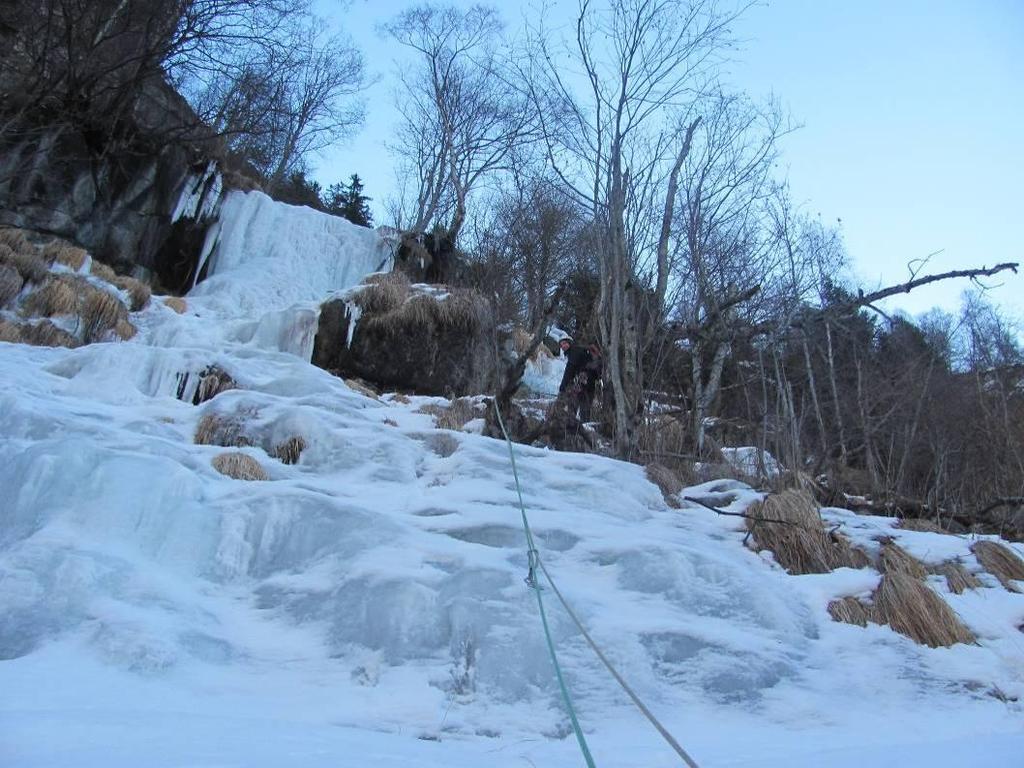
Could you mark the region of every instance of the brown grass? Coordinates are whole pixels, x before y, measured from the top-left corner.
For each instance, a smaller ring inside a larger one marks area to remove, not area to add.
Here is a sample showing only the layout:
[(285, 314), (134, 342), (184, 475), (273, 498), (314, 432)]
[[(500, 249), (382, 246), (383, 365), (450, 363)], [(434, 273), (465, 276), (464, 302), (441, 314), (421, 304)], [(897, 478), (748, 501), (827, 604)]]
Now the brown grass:
[(216, 445), (224, 447), (245, 447), (253, 445), (252, 441), (246, 433), (246, 425), (242, 414), (229, 415), (216, 413), (207, 413), (199, 420), (194, 437), (194, 443), (202, 445)]
[(126, 341), (134, 337), (137, 333), (137, 329), (130, 321), (123, 319), (118, 321), (113, 330), (114, 334), (122, 340)]
[[(790, 574), (825, 573), (837, 567), (860, 567), (861, 558), (844, 537), (830, 535), (822, 522), (813, 498), (807, 491), (787, 490), (755, 503), (748, 508), (747, 527), (752, 531), (758, 550), (771, 550), (777, 562)], [(768, 520), (775, 520), (783, 522), (765, 522)]]
[(370, 275), (363, 281), (366, 287), (362, 288), (352, 299), (365, 313), (379, 315), (393, 311), (401, 306), (408, 298), (410, 282), (403, 272), (390, 272)]
[(28, 316), (47, 317), (77, 313), (79, 295), (82, 289), (78, 281), (68, 275), (50, 275), (40, 287), (28, 295), (22, 305), (22, 312)]
[(16, 298), (24, 285), (24, 280), (16, 268), (6, 263), (0, 263), (0, 308), (5, 307)]
[(187, 310), (187, 304), (184, 298), (173, 296), (168, 296), (163, 298), (163, 304), (179, 314), (184, 314)]
[(874, 609), (872, 619), (880, 623), (886, 623), (894, 630), (912, 639), (916, 642), (931, 647), (946, 647), (959, 643), (975, 643), (975, 637), (961, 622), (949, 605), (922, 581), (905, 573), (895, 572), (885, 574), (873, 597)]
[(687, 430), (683, 422), (676, 418), (669, 416), (651, 416), (640, 429), (639, 448), (646, 455), (651, 457), (659, 463), (677, 463), (679, 458), (673, 457), (669, 458), (668, 454), (679, 454), (683, 452), (687, 444)]
[(7, 264), (17, 270), (26, 282), (40, 283), (44, 281), (49, 273), (49, 268), (39, 255), (33, 251), (26, 252), (16, 251), (4, 244), (0, 244), (0, 263)]
[(20, 325), (0, 319), (0, 342), (18, 343), (22, 341), (22, 333)]
[(926, 567), (919, 560), (908, 553), (891, 540), (884, 540), (881, 548), (879, 569), (883, 574), (890, 573), (903, 573), (919, 580), (924, 580), (928, 574)]
[(458, 398), (453, 400), (444, 413), (439, 416), (436, 423), (438, 428), (459, 431), (471, 420), (477, 417), (476, 410), (472, 401), (468, 398)]
[(403, 404), (408, 404), (411, 402), (410, 398), (406, 395), (402, 393), (395, 393), (390, 396), (390, 401), (393, 402)]
[(83, 326), (84, 339), (88, 343), (101, 340), (107, 332), (116, 328), (121, 321), (127, 322), (127, 314), (125, 306), (118, 297), (104, 290), (90, 286), (84, 292), (84, 298), (80, 312), (80, 316)]
[(85, 263), (88, 254), (84, 249), (74, 246), (62, 241), (56, 240), (44, 245), (41, 256), (47, 264), (59, 263), (75, 271), (80, 270)]
[(297, 463), (300, 457), (301, 453), (306, 447), (306, 441), (300, 436), (293, 436), (276, 447), (273, 455), (286, 465), (292, 465)]
[(151, 291), (150, 287), (135, 278), (126, 276), (117, 276), (113, 282), (116, 287), (126, 292), (129, 297), (129, 305), (130, 311), (138, 311), (146, 307), (150, 301), (151, 295)]
[(33, 249), (26, 236), (24, 231), (16, 228), (5, 227), (0, 229), (0, 244), (5, 245), (15, 252), (24, 252)]
[(256, 459), (242, 452), (227, 452), (219, 454), (213, 458), (212, 465), (220, 473), (239, 480), (254, 481), (264, 481), (269, 479), (267, 473)]
[(375, 400), (379, 400), (378, 394), (369, 384), (362, 380), (357, 378), (351, 378), (349, 379), (343, 379), (344, 383), (351, 389), (365, 396)]
[(22, 342), (36, 346), (40, 346), (76, 348), (81, 345), (76, 337), (60, 328), (47, 319), (36, 324), (28, 324), (21, 326)]
[(932, 520), (923, 518), (905, 518), (900, 521), (899, 526), (902, 529), (915, 531), (932, 533), (949, 534), (949, 532)]
[(468, 398), (456, 398), (448, 406), (428, 403), (418, 408), (416, 412), (429, 414), (435, 416), (435, 424), (437, 428), (459, 431), (471, 420), (478, 415), (472, 401)]
[(1004, 545), (993, 541), (981, 540), (976, 542), (971, 546), (971, 550), (983, 568), (998, 579), (1005, 589), (1012, 592), (1021, 592), (1020, 588), (1012, 582), (1024, 579), (1024, 562), (1014, 552)]
[(968, 589), (976, 589), (983, 586), (982, 582), (973, 574), (965, 569), (962, 563), (958, 560), (949, 560), (929, 569), (931, 573), (945, 577), (949, 590), (955, 594), (961, 594)]
[(675, 472), (662, 464), (650, 463), (645, 466), (645, 474), (648, 480), (659, 488), (665, 501), (670, 507), (679, 508), (680, 504), (677, 497), (684, 486), (682, 481)]
[(238, 384), (227, 372), (215, 365), (211, 365), (200, 373), (200, 381), (193, 399), (193, 404), (198, 405), (212, 399), (223, 392), (239, 388)]
[(112, 268), (103, 263), (93, 259), (90, 268), (90, 273), (95, 276), (109, 283), (114, 284), (118, 277)]
[[(520, 326), (516, 326), (512, 331), (511, 336), (511, 341), (512, 347), (517, 357), (522, 356), (527, 350), (532, 341), (532, 335), (524, 328)], [(539, 348), (548, 349), (545, 345), (541, 344)]]
[(829, 602), (827, 610), (834, 621), (865, 627), (871, 618), (871, 607), (865, 604), (855, 597), (849, 596)]
[[(472, 333), (486, 323), (489, 309), (487, 303), (477, 292), (467, 289), (453, 289), (441, 300), (427, 294), (412, 294), (402, 303), (386, 312), (372, 314), (363, 321), (381, 328), (393, 336), (428, 331), (435, 328), (455, 330), (466, 333)], [(360, 296), (373, 292), (368, 290), (356, 295), (355, 299), (359, 304)]]

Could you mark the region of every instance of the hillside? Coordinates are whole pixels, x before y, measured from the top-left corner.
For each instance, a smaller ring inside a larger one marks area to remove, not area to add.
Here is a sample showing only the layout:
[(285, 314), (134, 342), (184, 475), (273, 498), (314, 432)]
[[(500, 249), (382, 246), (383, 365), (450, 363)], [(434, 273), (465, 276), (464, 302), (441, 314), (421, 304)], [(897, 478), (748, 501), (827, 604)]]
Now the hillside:
[[(183, 314), (156, 299), (131, 316), (135, 337), (69, 349), (0, 342), (0, 691), (0, 765), (21, 767), (236, 766), (562, 766), (583, 764), (559, 695), (527, 571), (526, 546), (506, 444), (473, 432), (438, 429), (431, 411), (447, 404), (440, 398), (364, 395), (309, 362), (319, 302), (387, 265), (387, 253), (372, 231), (326, 215), (235, 192), (225, 203), (206, 278), (186, 297)], [(926, 579), (975, 635), (978, 643), (928, 649), (878, 623), (862, 627), (833, 622), (826, 607), (834, 598), (870, 596), (881, 578), (873, 567), (794, 576), (746, 545), (746, 523), (688, 502), (672, 508), (636, 464), (516, 445), (525, 504), (543, 561), (592, 635), (646, 703), (702, 766), (975, 765), (1015, 765), (1021, 759), (1024, 683), (1024, 595), (1006, 590), (974, 557), (971, 538), (899, 529), (894, 520), (823, 509), (824, 519), (872, 555), (884, 535), (929, 566), (959, 558), (983, 585), (954, 595), (938, 575)], [(543, 593), (556, 647), (595, 761), (600, 766), (670, 766), (680, 761), (626, 698), (546, 587)], [(762, 495), (738, 481), (721, 480), (683, 491), (740, 513)], [(236, 480), (213, 466), (225, 452), (241, 452), (266, 479)], [(225, 373), (235, 386), (193, 406), (211, 370)]]

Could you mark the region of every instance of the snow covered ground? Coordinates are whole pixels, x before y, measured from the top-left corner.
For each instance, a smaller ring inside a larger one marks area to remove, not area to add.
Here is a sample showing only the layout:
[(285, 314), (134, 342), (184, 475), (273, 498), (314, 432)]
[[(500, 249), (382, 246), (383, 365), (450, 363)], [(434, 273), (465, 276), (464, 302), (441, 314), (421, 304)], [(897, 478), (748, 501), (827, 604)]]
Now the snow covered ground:
[[(229, 205), (210, 279), (195, 289), (182, 316), (156, 302), (134, 317), (141, 333), (131, 341), (70, 350), (0, 344), (0, 766), (25, 767), (425, 766), (583, 766), (557, 691), (527, 573), (524, 538), (505, 444), (476, 435), (439, 430), (419, 407), (433, 398), (370, 400), (307, 362), (319, 299), (377, 269), (383, 257), (370, 232), (251, 198)], [(1010, 766), (1023, 764), (1024, 595), (1007, 592), (985, 574), (986, 588), (956, 596), (932, 582), (979, 637), (979, 645), (926, 649), (882, 626), (856, 627), (832, 622), (824, 607), (836, 596), (869, 594), (880, 577), (871, 569), (792, 577), (743, 545), (742, 521), (695, 508), (671, 509), (638, 467), (599, 457), (516, 447), (526, 504), (544, 561), (596, 641), (701, 766)], [(597, 661), (547, 589), (546, 604), (561, 661), (597, 766), (657, 766), (681, 764)], [(926, 561), (958, 556), (980, 571), (963, 538), (894, 530), (889, 522), (830, 508), (825, 516), (867, 547), (883, 532)], [(240, 449), (261, 463), (270, 479), (247, 482), (220, 475), (210, 461), (226, 449), (192, 442), (197, 425), (206, 413), (238, 420), (253, 444)], [(216, 363), (240, 385), (197, 407), (176, 398), (181, 380)], [(735, 512), (758, 496), (730, 480), (686, 491), (711, 493)], [(284, 465), (267, 451), (293, 435), (307, 443), (298, 464)], [(535, 372), (539, 381), (559, 378), (555, 368)]]

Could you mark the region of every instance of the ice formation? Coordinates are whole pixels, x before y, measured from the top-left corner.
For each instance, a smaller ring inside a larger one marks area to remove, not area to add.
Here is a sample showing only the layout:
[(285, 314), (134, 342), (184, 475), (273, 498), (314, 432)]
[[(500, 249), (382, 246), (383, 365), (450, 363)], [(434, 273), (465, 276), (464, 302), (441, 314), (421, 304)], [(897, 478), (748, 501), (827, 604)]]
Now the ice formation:
[[(132, 317), (141, 330), (134, 340), (67, 350), (0, 343), (0, 505), (0, 764), (15, 766), (429, 766), (581, 765), (552, 674), (533, 596), (526, 585), (527, 558), (506, 445), (478, 435), (437, 429), (421, 405), (443, 405), (441, 398), (365, 398), (303, 358), (319, 301), (380, 268), (387, 255), (372, 232), (250, 192), (225, 198), (208, 272), (179, 316), (157, 301)], [(952, 596), (936, 578), (931, 582), (979, 636), (979, 644), (931, 651), (879, 625), (863, 628), (833, 623), (824, 609), (831, 598), (869, 593), (879, 577), (870, 569), (793, 577), (745, 546), (743, 522), (694, 507), (671, 509), (640, 467), (600, 457), (517, 447), (519, 473), (541, 555), (595, 638), (666, 725), (705, 766), (967, 765), (983, 752), (990, 764), (1010, 765), (1020, 756), (1024, 599), (988, 579), (986, 588)], [(554, 638), (594, 754), (600, 766), (676, 766), (678, 760), (634, 710), (546, 590)], [(830, 508), (825, 518), (868, 547), (881, 532), (927, 560), (958, 558), (977, 571), (968, 540), (894, 529), (891, 522)], [(248, 482), (219, 475), (210, 461), (229, 448), (258, 460), (270, 479)], [(723, 481), (687, 490), (739, 511), (759, 495), (739, 482)], [(216, 364), (239, 386), (194, 407), (195, 375)], [(230, 448), (193, 441), (203, 417), (216, 420), (237, 443)], [(277, 459), (277, 447), (296, 436), (304, 446), (295, 465)], [(535, 377), (557, 387), (558, 360)]]

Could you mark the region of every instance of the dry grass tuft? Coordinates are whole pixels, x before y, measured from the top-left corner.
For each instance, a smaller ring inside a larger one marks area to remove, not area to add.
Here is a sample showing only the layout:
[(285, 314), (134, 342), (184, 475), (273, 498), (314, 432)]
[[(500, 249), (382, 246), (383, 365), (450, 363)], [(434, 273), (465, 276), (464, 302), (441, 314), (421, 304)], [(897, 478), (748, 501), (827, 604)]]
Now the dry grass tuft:
[(27, 296), (22, 306), (23, 313), (29, 316), (48, 317), (73, 314), (77, 313), (79, 295), (82, 289), (78, 281), (66, 275), (50, 275), (40, 287)]
[(293, 465), (297, 463), (300, 457), (301, 453), (306, 447), (306, 441), (300, 436), (293, 436), (276, 447), (273, 455), (286, 465)]
[(985, 570), (996, 577), (1006, 590), (1013, 592), (1021, 592), (1020, 588), (1012, 582), (1024, 580), (1024, 562), (1014, 552), (1004, 545), (993, 541), (982, 540), (976, 542), (971, 546), (971, 550)]
[[(487, 302), (475, 291), (468, 289), (453, 289), (442, 298), (423, 293), (411, 295), (398, 305), (388, 311), (370, 313), (364, 321), (381, 328), (393, 336), (422, 332), (435, 328), (453, 330), (465, 333), (473, 333), (487, 322), (489, 309)], [(377, 285), (356, 295), (355, 300), (361, 307), (372, 298), (362, 298), (367, 294), (373, 295)]]
[(641, 428), (639, 438), (639, 447), (643, 454), (651, 457), (660, 462), (677, 463), (676, 455), (684, 453), (687, 445), (687, 429), (681, 420), (670, 416), (652, 416), (645, 421)]
[(193, 404), (198, 405), (212, 399), (223, 392), (239, 388), (237, 382), (226, 372), (218, 366), (212, 364), (200, 373), (200, 380), (193, 398)]
[(95, 276), (109, 283), (114, 284), (118, 277), (112, 268), (103, 263), (93, 259), (90, 268), (90, 273)]
[(357, 378), (351, 378), (349, 379), (343, 379), (344, 383), (351, 389), (365, 396), (378, 401), (380, 399), (377, 392), (366, 382)]
[(364, 281), (365, 287), (355, 294), (353, 300), (359, 306), (361, 310), (369, 314), (386, 314), (399, 308), (408, 299), (410, 283), (407, 277), (402, 272), (390, 272), (370, 275)]
[(437, 428), (459, 431), (471, 420), (477, 416), (475, 406), (470, 398), (456, 398), (448, 406), (430, 403), (422, 405), (416, 412), (429, 414), (435, 417), (435, 424)]
[(22, 331), (20, 325), (0, 319), (0, 342), (19, 343), (22, 341)]
[(959, 643), (975, 643), (975, 637), (961, 622), (949, 605), (924, 583), (916, 578), (905, 573), (893, 572), (885, 574), (873, 597), (874, 608), (872, 619), (880, 623), (886, 623), (894, 630), (912, 639), (916, 642), (931, 647), (946, 647)]
[(187, 310), (187, 304), (184, 298), (172, 296), (163, 297), (163, 304), (179, 314), (184, 314)]
[(827, 609), (830, 615), (834, 621), (865, 627), (871, 618), (871, 607), (865, 604), (855, 597), (847, 596), (829, 603)]
[(122, 340), (126, 341), (134, 337), (137, 333), (137, 329), (130, 321), (123, 319), (118, 321), (113, 330), (115, 335)]
[(919, 580), (924, 580), (928, 574), (926, 567), (919, 560), (908, 553), (891, 540), (885, 540), (882, 544), (880, 556), (880, 565), (879, 569), (883, 574), (892, 573), (903, 573)]
[(207, 413), (199, 420), (194, 437), (194, 443), (202, 445), (216, 445), (224, 447), (250, 447), (253, 443), (246, 433), (246, 425), (242, 414), (227, 415), (216, 413)]
[(60, 328), (47, 319), (37, 324), (28, 324), (21, 326), (22, 342), (37, 346), (77, 348), (81, 344), (75, 336)]
[(905, 518), (900, 521), (899, 525), (900, 529), (931, 533), (949, 534), (949, 532), (932, 520), (923, 518)]
[(436, 423), (438, 428), (459, 431), (471, 420), (477, 417), (476, 410), (472, 401), (468, 398), (457, 398), (451, 402), (450, 406), (438, 417)]
[(11, 250), (15, 252), (27, 252), (33, 248), (23, 230), (14, 228), (6, 227), (0, 229), (0, 245), (5, 245)]
[(650, 463), (645, 466), (645, 474), (648, 480), (659, 488), (666, 503), (673, 508), (679, 508), (680, 504), (677, 497), (684, 486), (682, 481), (678, 475), (666, 466), (656, 463)]
[(263, 481), (268, 480), (268, 475), (257, 460), (242, 452), (228, 452), (216, 455), (212, 461), (212, 465), (217, 471), (234, 479), (250, 481)]
[(49, 273), (49, 269), (47, 265), (34, 250), (26, 252), (12, 250), (9, 246), (0, 243), (0, 264), (6, 264), (16, 269), (25, 282), (41, 283), (46, 279)]
[(832, 535), (826, 530), (812, 496), (805, 490), (787, 490), (756, 503), (747, 510), (747, 527), (753, 534), (758, 550), (771, 550), (779, 564), (790, 574), (825, 573), (837, 567), (862, 567), (862, 553), (858, 554), (844, 537)]
[(84, 249), (76, 247), (62, 241), (56, 240), (45, 245), (41, 254), (44, 261), (49, 264), (59, 263), (75, 271), (80, 270), (85, 263), (88, 254)]
[[(521, 357), (527, 350), (532, 341), (532, 335), (524, 328), (520, 326), (516, 326), (511, 333), (511, 345), (517, 357)], [(547, 349), (547, 347), (542, 343), (539, 348)]]
[(983, 586), (982, 582), (973, 574), (965, 569), (962, 563), (958, 560), (949, 560), (929, 569), (931, 573), (945, 577), (949, 590), (955, 594), (961, 594), (968, 589), (976, 589)]
[(20, 292), (25, 282), (21, 275), (15, 267), (6, 263), (0, 263), (0, 308), (4, 307), (14, 300)]
[(117, 276), (113, 282), (116, 287), (126, 292), (129, 297), (130, 311), (139, 311), (147, 306), (151, 297), (151, 291), (150, 287), (135, 278), (126, 276)]
[(476, 292), (468, 289), (453, 289), (447, 297), (439, 301), (433, 301), (435, 314), (439, 325), (446, 328), (454, 328), (467, 332), (474, 332), (486, 323), (489, 309), (487, 302)]
[(402, 393), (395, 393), (389, 396), (390, 401), (401, 404), (408, 404), (411, 402), (410, 398), (406, 395)]
[(107, 332), (116, 328), (121, 321), (127, 322), (127, 314), (125, 306), (120, 299), (107, 291), (89, 286), (90, 290), (86, 290), (80, 313), (85, 341), (89, 343), (100, 340)]

